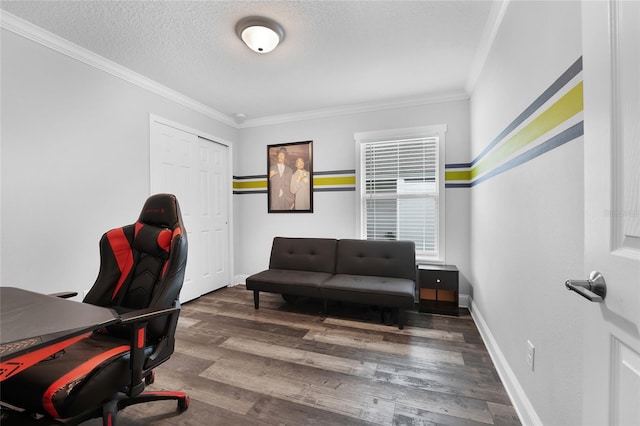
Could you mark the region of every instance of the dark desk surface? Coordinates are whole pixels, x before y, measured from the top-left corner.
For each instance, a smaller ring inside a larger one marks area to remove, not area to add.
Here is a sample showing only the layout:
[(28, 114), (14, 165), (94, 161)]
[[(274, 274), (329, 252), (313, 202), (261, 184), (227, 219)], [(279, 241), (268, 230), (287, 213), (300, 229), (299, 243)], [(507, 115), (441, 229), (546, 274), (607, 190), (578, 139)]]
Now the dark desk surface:
[(100, 328), (118, 321), (118, 315), (110, 309), (11, 287), (0, 287), (0, 360), (4, 362), (54, 343)]

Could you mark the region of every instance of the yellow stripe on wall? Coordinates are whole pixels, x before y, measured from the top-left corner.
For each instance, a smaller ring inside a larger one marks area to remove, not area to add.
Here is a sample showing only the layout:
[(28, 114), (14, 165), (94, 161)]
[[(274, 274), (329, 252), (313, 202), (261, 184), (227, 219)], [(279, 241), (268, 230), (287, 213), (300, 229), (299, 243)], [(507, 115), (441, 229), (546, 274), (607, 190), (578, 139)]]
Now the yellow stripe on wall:
[(355, 185), (356, 179), (354, 175), (349, 176), (335, 177), (313, 177), (314, 186), (322, 186), (343, 185)]
[(234, 181), (233, 184), (233, 188), (236, 189), (262, 189), (267, 188), (267, 183), (266, 178), (265, 180), (255, 181)]
[[(346, 186), (355, 186), (356, 181), (356, 177), (353, 175), (333, 176), (328, 176), (324, 177), (320, 176), (314, 176), (313, 181), (314, 187)], [(267, 177), (262, 179), (246, 180), (234, 180), (233, 185), (233, 189), (238, 191), (247, 190), (262, 190), (267, 189), (268, 185)]]
[(493, 168), (514, 153), (583, 110), (583, 82), (581, 81), (572, 89), (539, 116), (523, 128), (487, 157), (480, 161), (471, 171), (471, 180), (485, 172)]
[(471, 179), (471, 171), (469, 170), (465, 170), (463, 171), (445, 171), (445, 181), (470, 181)]

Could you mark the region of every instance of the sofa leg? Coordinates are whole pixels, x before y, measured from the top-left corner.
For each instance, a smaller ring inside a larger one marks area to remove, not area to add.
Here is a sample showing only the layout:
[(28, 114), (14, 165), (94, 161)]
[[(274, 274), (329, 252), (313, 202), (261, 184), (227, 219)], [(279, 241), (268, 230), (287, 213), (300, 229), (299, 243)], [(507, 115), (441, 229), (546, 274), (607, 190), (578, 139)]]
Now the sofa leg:
[(254, 298), (254, 307), (256, 310), (259, 309), (259, 292), (258, 290), (254, 290), (253, 292)]
[(402, 330), (404, 327), (404, 310), (400, 308), (398, 308), (398, 328)]
[(394, 319), (394, 309), (390, 307), (380, 306), (380, 321), (382, 324), (389, 325), (393, 325)]
[(323, 301), (323, 315), (326, 316), (327, 316), (328, 312), (328, 302), (325, 298)]

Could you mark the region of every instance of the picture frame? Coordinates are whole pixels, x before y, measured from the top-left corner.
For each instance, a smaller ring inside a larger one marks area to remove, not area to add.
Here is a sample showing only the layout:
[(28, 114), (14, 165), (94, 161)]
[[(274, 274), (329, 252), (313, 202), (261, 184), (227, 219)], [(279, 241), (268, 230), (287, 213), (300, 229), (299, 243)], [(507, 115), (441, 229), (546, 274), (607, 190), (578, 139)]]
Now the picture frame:
[(268, 213), (313, 213), (313, 172), (312, 141), (302, 141), (270, 145), (267, 145), (267, 159)]

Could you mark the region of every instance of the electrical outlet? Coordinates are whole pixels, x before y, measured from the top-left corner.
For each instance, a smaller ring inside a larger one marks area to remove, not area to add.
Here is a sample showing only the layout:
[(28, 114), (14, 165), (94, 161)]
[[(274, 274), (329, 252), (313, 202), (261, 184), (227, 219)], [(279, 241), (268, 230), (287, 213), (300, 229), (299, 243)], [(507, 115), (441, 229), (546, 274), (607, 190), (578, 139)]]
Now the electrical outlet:
[(535, 349), (535, 348), (531, 341), (527, 340), (527, 363), (530, 367), (533, 372), (534, 369)]

